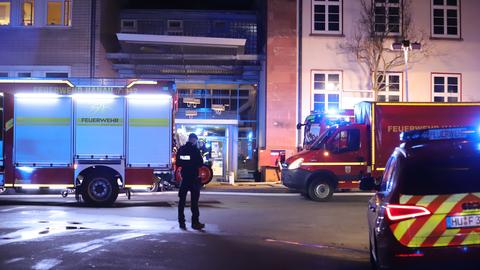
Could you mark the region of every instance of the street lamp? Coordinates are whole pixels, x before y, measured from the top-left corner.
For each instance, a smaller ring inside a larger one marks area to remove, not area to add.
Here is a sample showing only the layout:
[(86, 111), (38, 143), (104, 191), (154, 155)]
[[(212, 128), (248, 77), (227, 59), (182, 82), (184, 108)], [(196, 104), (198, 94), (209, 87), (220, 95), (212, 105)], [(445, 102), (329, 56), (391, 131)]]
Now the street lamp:
[(411, 42), (408, 40), (403, 40), (400, 42), (396, 42), (392, 44), (392, 50), (399, 51), (399, 50), (403, 50), (404, 54), (405, 68), (405, 84), (406, 88), (405, 90), (406, 100), (408, 103), (408, 52), (411, 50), (420, 50), (421, 48), (421, 44), (417, 42)]

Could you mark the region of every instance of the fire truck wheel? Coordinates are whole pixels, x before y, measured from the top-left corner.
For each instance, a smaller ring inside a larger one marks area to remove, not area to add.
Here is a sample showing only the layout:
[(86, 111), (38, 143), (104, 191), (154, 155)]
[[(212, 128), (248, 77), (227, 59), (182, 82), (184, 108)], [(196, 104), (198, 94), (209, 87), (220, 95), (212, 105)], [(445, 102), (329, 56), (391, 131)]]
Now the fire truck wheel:
[(308, 194), (309, 198), (315, 201), (321, 202), (328, 201), (330, 200), (332, 196), (334, 191), (334, 187), (331, 182), (325, 179), (319, 179), (311, 182), (308, 189)]
[(113, 180), (106, 176), (100, 175), (95, 175), (97, 176), (88, 177), (83, 184), (82, 197), (87, 204), (99, 206), (106, 206), (110, 205), (114, 203), (118, 196), (119, 189), (117, 184)]

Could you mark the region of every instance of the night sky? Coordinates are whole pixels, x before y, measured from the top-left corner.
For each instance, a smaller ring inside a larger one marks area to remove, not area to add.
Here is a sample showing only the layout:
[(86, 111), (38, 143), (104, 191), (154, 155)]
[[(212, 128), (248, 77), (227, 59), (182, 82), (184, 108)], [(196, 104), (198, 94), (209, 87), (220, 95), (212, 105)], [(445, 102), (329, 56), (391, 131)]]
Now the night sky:
[(256, 7), (255, 2), (260, 0), (123, 0), (123, 8), (130, 9), (196, 9), (219, 10), (254, 10)]

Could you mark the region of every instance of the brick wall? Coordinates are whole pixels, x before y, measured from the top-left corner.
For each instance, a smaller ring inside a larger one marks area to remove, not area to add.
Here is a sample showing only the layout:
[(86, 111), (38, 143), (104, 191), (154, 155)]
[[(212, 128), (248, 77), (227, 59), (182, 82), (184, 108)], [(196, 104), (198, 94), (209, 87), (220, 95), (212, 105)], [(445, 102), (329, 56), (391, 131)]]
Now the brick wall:
[(297, 23), (296, 12), (297, 8), (295, 0), (267, 0), (267, 33), (266, 102), (266, 149), (260, 150), (259, 161), (259, 166), (264, 166), (269, 165), (271, 159), (270, 150), (286, 150), (289, 156), (295, 151), (296, 145), (297, 82)]

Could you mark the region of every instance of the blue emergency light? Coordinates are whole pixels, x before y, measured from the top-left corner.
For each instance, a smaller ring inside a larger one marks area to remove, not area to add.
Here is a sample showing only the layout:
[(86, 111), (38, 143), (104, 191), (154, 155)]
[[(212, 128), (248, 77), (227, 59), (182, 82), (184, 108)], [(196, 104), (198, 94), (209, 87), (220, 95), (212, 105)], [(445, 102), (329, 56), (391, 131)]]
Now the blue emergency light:
[(467, 127), (457, 127), (453, 128), (440, 128), (417, 130), (402, 132), (400, 135), (400, 140), (405, 142), (408, 141), (425, 141), (442, 140), (465, 139), (479, 139), (479, 135), (477, 130), (473, 128)]

